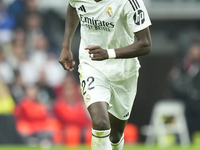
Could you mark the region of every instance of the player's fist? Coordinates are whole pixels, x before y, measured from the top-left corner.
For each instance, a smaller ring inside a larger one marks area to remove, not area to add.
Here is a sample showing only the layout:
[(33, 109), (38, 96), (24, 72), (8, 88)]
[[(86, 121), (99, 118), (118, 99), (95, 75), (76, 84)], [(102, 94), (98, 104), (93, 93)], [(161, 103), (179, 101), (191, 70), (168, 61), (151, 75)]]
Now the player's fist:
[(98, 61), (108, 59), (108, 54), (106, 49), (102, 49), (100, 46), (96, 45), (90, 45), (92, 46), (88, 46), (84, 49), (86, 50), (90, 50), (88, 51), (90, 58), (91, 56), (91, 60), (97, 60)]

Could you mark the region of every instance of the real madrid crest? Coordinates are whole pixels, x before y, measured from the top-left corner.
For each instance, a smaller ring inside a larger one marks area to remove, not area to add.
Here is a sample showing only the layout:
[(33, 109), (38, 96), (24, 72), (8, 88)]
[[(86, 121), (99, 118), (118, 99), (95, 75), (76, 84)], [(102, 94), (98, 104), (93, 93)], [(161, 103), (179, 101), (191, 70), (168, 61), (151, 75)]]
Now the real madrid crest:
[(89, 102), (91, 98), (91, 97), (88, 93), (86, 96), (86, 102)]
[(106, 16), (109, 18), (111, 18), (113, 15), (112, 8), (110, 7), (109, 6), (106, 12)]

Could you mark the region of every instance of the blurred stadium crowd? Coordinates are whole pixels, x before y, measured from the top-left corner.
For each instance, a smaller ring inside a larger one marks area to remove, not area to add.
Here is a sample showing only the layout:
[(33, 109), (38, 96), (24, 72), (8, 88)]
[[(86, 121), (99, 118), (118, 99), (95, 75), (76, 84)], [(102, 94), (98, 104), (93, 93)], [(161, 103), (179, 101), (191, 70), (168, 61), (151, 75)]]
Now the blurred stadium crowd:
[[(61, 19), (60, 15), (54, 11), (49, 10), (45, 13), (40, 10), (35, 0), (14, 0), (11, 4), (7, 5), (0, 0), (0, 114), (13, 114), (16, 121), (16, 129), (22, 136), (24, 143), (34, 143), (41, 142), (41, 139), (45, 139), (47, 143), (49, 138), (52, 138), (48, 141), (58, 144), (68, 140), (67, 135), (72, 136), (71, 134), (78, 136), (82, 133), (78, 130), (89, 128), (91, 124), (89, 117), (85, 110), (79, 88), (79, 85), (74, 74), (70, 74), (65, 71), (58, 62), (58, 57), (60, 49), (60, 43), (57, 43), (56, 35), (64, 29), (64, 19)], [(54, 29), (53, 26), (57, 26)], [(66, 129), (65, 126), (69, 126)]]

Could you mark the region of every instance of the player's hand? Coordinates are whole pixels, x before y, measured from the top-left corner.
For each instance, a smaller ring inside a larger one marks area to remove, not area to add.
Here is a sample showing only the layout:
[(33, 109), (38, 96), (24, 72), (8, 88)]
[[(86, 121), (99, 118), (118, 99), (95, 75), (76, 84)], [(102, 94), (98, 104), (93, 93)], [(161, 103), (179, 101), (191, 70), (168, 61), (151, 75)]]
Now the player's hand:
[(88, 46), (84, 49), (86, 50), (90, 50), (88, 51), (90, 58), (91, 56), (91, 60), (97, 60), (98, 61), (108, 59), (108, 54), (106, 49), (102, 49), (100, 46), (94, 45), (90, 45), (92, 46)]
[(62, 65), (65, 70), (72, 71), (74, 70), (73, 66), (75, 65), (75, 61), (73, 61), (73, 55), (71, 51), (72, 50), (69, 50), (65, 48), (63, 48), (60, 55), (59, 59), (59, 63)]

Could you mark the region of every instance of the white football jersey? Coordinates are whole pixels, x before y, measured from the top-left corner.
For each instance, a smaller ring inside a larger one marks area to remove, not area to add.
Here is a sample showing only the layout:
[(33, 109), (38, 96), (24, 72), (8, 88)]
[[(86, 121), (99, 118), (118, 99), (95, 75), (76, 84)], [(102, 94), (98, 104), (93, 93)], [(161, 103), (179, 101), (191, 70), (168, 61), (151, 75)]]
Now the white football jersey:
[(137, 58), (121, 59), (109, 59), (101, 61), (92, 61), (88, 54), (88, 50), (83, 49), (90, 45), (98, 45), (104, 49), (110, 49), (121, 48), (129, 45), (135, 43), (135, 38), (134, 33), (146, 28), (151, 24), (148, 14), (142, 0), (103, 0), (99, 2), (95, 2), (94, 0), (69, 0), (72, 7), (76, 8), (76, 10), (80, 19), (81, 27), (81, 40), (79, 52), (80, 67), (82, 63), (88, 64), (95, 68), (107, 77), (109, 80), (114, 81), (122, 80), (130, 77), (137, 72), (140, 67), (139, 62)]

